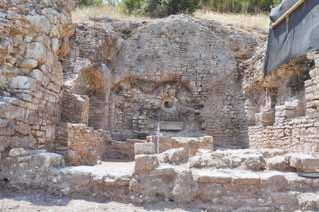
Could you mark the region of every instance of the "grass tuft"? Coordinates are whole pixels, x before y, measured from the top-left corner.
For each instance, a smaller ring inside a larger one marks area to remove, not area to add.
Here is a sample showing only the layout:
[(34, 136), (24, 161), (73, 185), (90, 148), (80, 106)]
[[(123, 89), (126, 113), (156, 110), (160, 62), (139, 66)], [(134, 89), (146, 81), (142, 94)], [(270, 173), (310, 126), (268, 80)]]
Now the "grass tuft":
[(269, 28), (269, 19), (267, 15), (265, 14), (249, 15), (251, 14), (239, 14), (221, 13), (213, 12), (211, 11), (199, 10), (195, 12), (194, 16), (198, 18), (208, 20), (212, 20), (224, 25), (231, 25), (243, 28), (250, 28), (264, 30), (268, 30)]
[(117, 7), (112, 6), (108, 5), (102, 5), (100, 6), (96, 6), (80, 7), (75, 9), (72, 13), (72, 19), (74, 23), (79, 23), (88, 21), (91, 18), (97, 18), (108, 17), (112, 19), (118, 20), (135, 21), (146, 21), (150, 19), (151, 18), (139, 16), (128, 15), (121, 13), (119, 8)]

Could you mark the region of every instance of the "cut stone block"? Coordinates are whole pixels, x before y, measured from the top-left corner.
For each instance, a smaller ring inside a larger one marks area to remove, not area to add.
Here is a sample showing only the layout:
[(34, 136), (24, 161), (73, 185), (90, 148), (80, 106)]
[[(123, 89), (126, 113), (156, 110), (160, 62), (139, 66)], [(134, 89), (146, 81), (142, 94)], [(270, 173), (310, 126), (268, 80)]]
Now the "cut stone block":
[(134, 171), (135, 169), (135, 174), (140, 174), (147, 173), (153, 170), (159, 166), (159, 162), (157, 157), (154, 155), (139, 155), (135, 157), (135, 166)]
[(79, 123), (88, 124), (89, 110), (89, 99), (87, 96), (83, 95), (79, 95), (73, 94), (66, 90), (63, 94), (62, 101), (62, 120), (66, 122), (73, 123)]
[(299, 172), (312, 173), (319, 173), (319, 158), (314, 158), (308, 155), (300, 154), (292, 154), (290, 157), (290, 166), (294, 168)]
[(135, 155), (144, 154), (155, 154), (155, 145), (152, 143), (135, 143), (134, 148), (135, 151)]
[(182, 122), (162, 122), (160, 123), (161, 129), (161, 130), (166, 131), (179, 131), (183, 130), (184, 126), (184, 123)]
[[(159, 147), (160, 153), (161, 153), (170, 149), (184, 148), (188, 152), (189, 156), (193, 156), (200, 149), (214, 150), (214, 144), (213, 137), (211, 136), (203, 136), (201, 137), (160, 137), (159, 140)], [(158, 137), (156, 136), (148, 136), (146, 141), (154, 143), (156, 150), (157, 148), (157, 141)]]

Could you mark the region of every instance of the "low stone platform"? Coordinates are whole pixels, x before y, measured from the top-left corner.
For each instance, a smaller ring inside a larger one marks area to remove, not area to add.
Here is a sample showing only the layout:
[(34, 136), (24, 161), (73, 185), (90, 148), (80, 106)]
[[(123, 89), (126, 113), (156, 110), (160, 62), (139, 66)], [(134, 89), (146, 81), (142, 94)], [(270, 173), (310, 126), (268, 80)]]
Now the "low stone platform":
[(112, 162), (102, 162), (94, 166), (75, 166), (65, 167), (63, 159), (60, 155), (44, 151), (20, 149), (12, 149), (8, 157), (11, 166), (9, 170), (0, 173), (0, 178), (7, 187), (13, 187), (17, 189), (36, 188), (44, 190), (54, 194), (66, 195), (73, 198), (79, 198), (103, 201), (113, 200), (130, 203), (144, 204), (168, 201), (185, 204), (190, 204), (204, 210), (215, 211), (299, 211), (315, 211), (319, 209), (319, 178), (313, 177), (302, 177), (302, 173), (312, 174), (317, 173), (316, 164), (317, 158), (309, 155), (291, 153), (281, 150), (254, 150), (250, 149), (242, 150), (231, 150), (221, 151), (199, 150), (193, 157), (183, 147), (175, 149), (171, 149), (160, 154), (140, 154), (135, 157), (135, 162), (116, 163)]

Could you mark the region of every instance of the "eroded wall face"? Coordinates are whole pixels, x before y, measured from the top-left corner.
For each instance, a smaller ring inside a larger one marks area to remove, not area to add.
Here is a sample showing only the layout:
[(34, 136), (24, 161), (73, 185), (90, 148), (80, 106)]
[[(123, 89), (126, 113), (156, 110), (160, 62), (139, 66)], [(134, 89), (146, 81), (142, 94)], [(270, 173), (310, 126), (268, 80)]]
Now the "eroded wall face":
[[(88, 67), (104, 64), (109, 68), (106, 86), (108, 90), (101, 96), (101, 92), (84, 93), (90, 97), (90, 110), (106, 112), (93, 114), (89, 118), (89, 125), (97, 128), (101, 127), (111, 130), (114, 140), (124, 140), (128, 138), (142, 138), (150, 134), (154, 134), (159, 120), (162, 133), (169, 135), (181, 135), (188, 136), (204, 134), (213, 135), (217, 144), (226, 146), (233, 145), (241, 145), (241, 134), (245, 116), (242, 110), (243, 104), (241, 89), (241, 83), (238, 68), (238, 61), (230, 43), (231, 32), (223, 31), (222, 27), (199, 22), (187, 16), (173, 16), (165, 19), (151, 21), (147, 23), (138, 23), (100, 20), (84, 26), (83, 24), (78, 25), (76, 30), (70, 59), (64, 62), (66, 80), (81, 74)], [(97, 72), (105, 73), (98, 67)], [(104, 101), (105, 106), (100, 108)], [(243, 40), (237, 42), (243, 44)], [(252, 42), (245, 46), (251, 46)]]
[(59, 104), (63, 82), (63, 75), (62, 66), (60, 60), (68, 51), (68, 40), (73, 31), (70, 15), (71, 1), (60, 0), (44, 1), (34, 1), (36, 0), (25, 1), (21, 0), (15, 1), (0, 1), (0, 96), (0, 153), (2, 153), (8, 148), (19, 147), (40, 148), (44, 148), (48, 147), (55, 137), (55, 128), (56, 124), (59, 120), (60, 112)]

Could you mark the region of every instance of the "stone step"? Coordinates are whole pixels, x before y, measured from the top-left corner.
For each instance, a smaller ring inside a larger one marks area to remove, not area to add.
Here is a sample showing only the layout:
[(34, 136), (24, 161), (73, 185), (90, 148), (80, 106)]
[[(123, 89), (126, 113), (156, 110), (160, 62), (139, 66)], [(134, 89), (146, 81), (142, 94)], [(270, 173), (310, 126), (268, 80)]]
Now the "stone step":
[[(298, 176), (298, 173), (291, 172), (269, 171), (261, 171), (257, 172), (249, 170), (235, 169), (193, 169), (184, 164), (177, 166), (169, 164), (160, 164), (158, 167), (145, 174), (145, 173), (135, 176), (135, 184), (131, 184), (130, 189), (131, 193), (136, 199), (141, 198), (140, 202), (149, 202), (168, 200), (184, 203), (191, 202), (201, 202), (222, 209), (228, 206), (228, 210), (219, 210), (222, 211), (235, 211), (235, 209), (246, 208), (244, 211), (255, 211), (253, 210), (248, 210), (249, 206), (253, 206), (260, 209), (266, 209), (261, 211), (294, 211), (301, 208), (300, 195), (306, 192), (311, 193), (319, 190), (319, 179), (310, 179)], [(306, 205), (311, 203), (302, 203)]]
[(97, 200), (105, 200), (128, 201), (129, 193), (129, 184), (131, 177), (132, 179), (134, 163), (130, 162), (102, 162), (101, 164), (93, 166), (79, 166), (67, 167), (63, 168), (58, 171), (61, 178), (61, 184), (59, 185), (60, 189), (64, 194), (69, 196), (89, 199), (91, 198)]
[(298, 175), (298, 173), (291, 172), (269, 171), (256, 172), (248, 170), (234, 169), (211, 169), (207, 170), (199, 169), (193, 169), (192, 172), (195, 181), (201, 184), (208, 184), (231, 185), (236, 185), (238, 189), (243, 188), (247, 186), (253, 185), (257, 187), (261, 190), (284, 191), (295, 191), (302, 192), (306, 190), (309, 191), (314, 191), (319, 190), (319, 179), (311, 179), (302, 177)]

